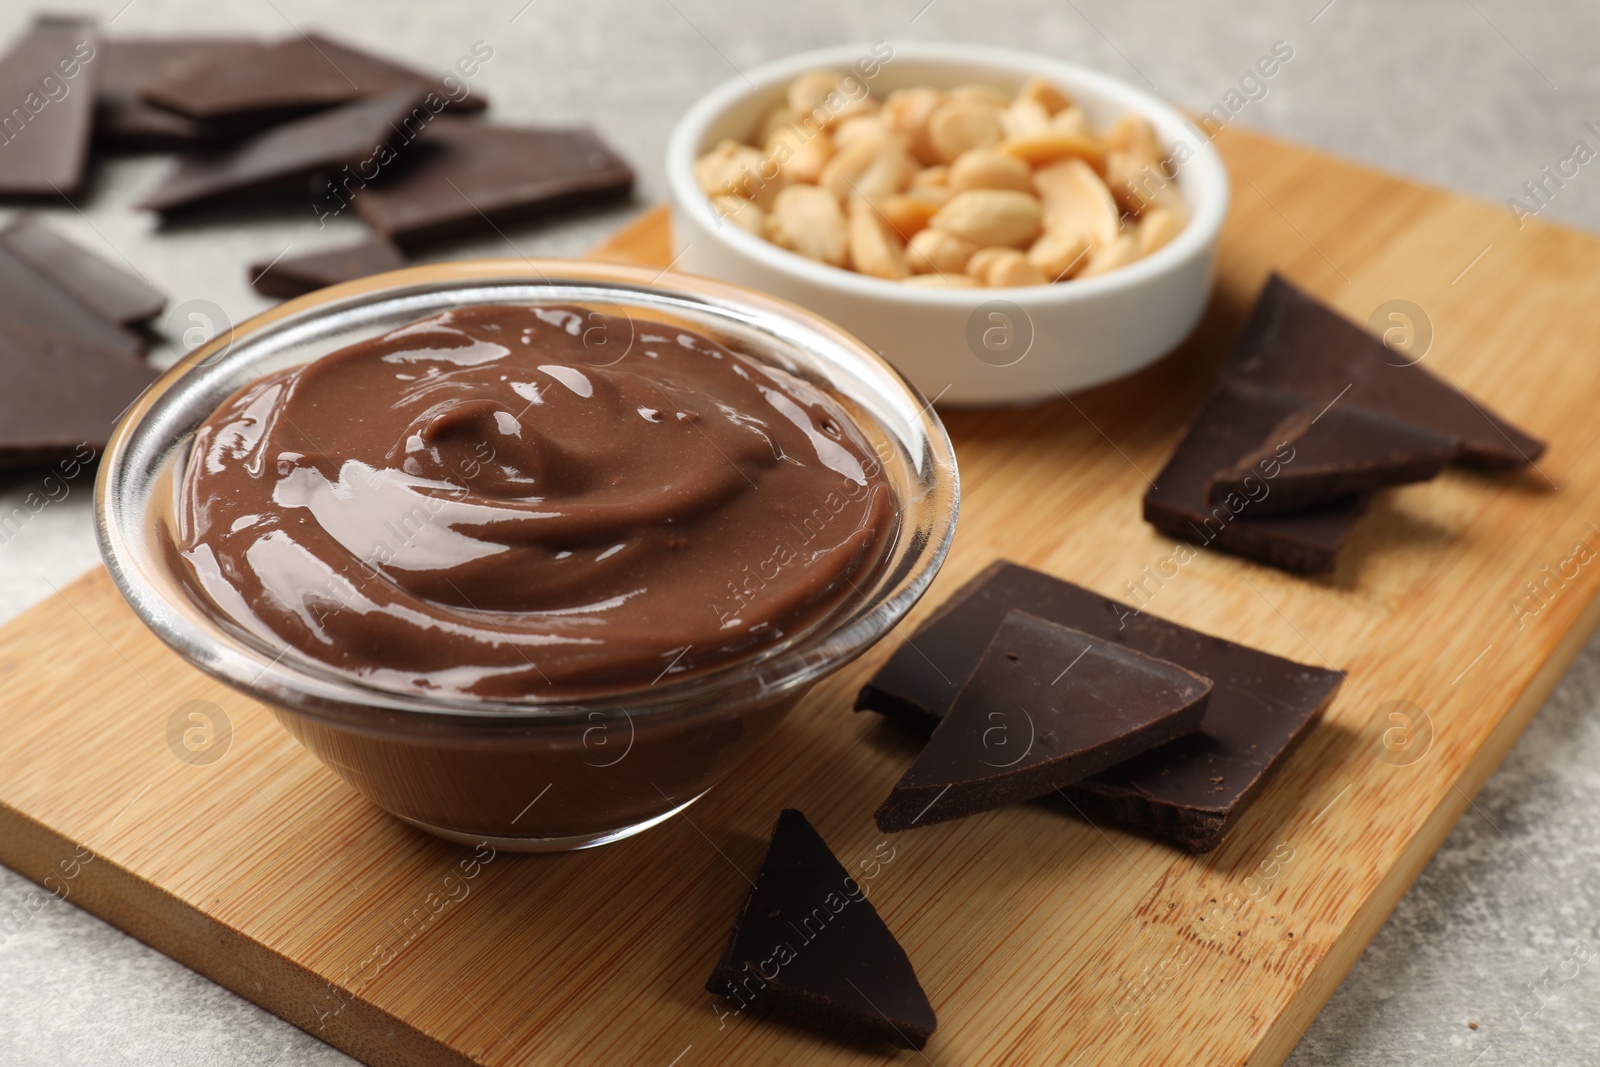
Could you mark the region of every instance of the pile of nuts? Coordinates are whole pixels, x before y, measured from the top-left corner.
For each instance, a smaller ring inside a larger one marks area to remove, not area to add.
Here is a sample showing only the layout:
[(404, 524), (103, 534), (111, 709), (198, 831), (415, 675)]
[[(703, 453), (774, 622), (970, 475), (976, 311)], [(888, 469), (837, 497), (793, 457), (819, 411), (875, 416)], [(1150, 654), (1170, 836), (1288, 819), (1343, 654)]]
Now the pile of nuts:
[(835, 70), (804, 73), (789, 85), (786, 100), (765, 114), (752, 145), (726, 139), (695, 162), (696, 179), (722, 217), (803, 257), (877, 277), (927, 287), (1024, 286), (1098, 276), (1148, 255), (1173, 239), (1189, 220), (1165, 153), (1148, 122), (1136, 115), (1123, 116), (1103, 136), (1063, 92), (1039, 78), (1028, 79), (1012, 98), (990, 86), (910, 87), (876, 98)]

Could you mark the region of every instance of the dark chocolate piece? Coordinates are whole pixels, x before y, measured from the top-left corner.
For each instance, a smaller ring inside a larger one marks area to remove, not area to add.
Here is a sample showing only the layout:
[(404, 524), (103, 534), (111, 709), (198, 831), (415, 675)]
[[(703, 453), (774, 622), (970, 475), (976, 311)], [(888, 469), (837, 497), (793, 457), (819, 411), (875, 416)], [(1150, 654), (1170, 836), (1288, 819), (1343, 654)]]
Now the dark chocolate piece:
[[(1251, 516), (1279, 514), (1377, 489), (1429, 480), (1464, 453), (1460, 441), (1412, 423), (1341, 400), (1329, 406), (1302, 403), (1288, 394), (1281, 394), (1291, 412), (1272, 429), (1260, 445), (1211, 478), (1207, 488), (1208, 502), (1215, 505), (1234, 493), (1242, 497), (1259, 496), (1248, 505)], [(1257, 490), (1264, 483), (1269, 489), (1263, 497)]]
[(1297, 400), (1282, 393), (1235, 387), (1225, 382), (1208, 398), (1143, 499), (1144, 518), (1165, 533), (1178, 539), (1231, 552), (1299, 574), (1321, 574), (1333, 570), (1338, 552), (1369, 501), (1365, 494), (1333, 500), (1288, 514), (1272, 515), (1254, 509), (1255, 503), (1270, 498), (1275, 480), (1264, 477), (1270, 468), (1257, 465), (1263, 476), (1249, 487), (1251, 492), (1227, 494), (1214, 504), (1208, 498), (1208, 487), (1216, 473), (1229, 469), (1242, 456), (1256, 449), (1299, 405)]
[(1007, 615), (925, 748), (874, 816), (880, 831), (894, 832), (966, 816), (1045, 795), (1199, 729), (1212, 685), (1207, 678), (1129, 647), (1013, 609)]
[(312, 33), (263, 45), (244, 57), (221, 55), (147, 84), (141, 93), (146, 101), (192, 119), (213, 122), (226, 121), (268, 124), (301, 116), (309, 112), (414, 87), (435, 94), (439, 105), (460, 111), (480, 111), (487, 105), (483, 97), (470, 91), (470, 83), (452, 73), (449, 87), (431, 76)]
[(97, 256), (31, 217), (22, 217), (0, 232), (0, 246), (8, 250), (102, 318), (117, 325), (129, 326), (144, 322), (159, 314), (166, 302), (165, 296), (138, 277)]
[(445, 238), (495, 231), (496, 227), (578, 204), (624, 198), (631, 189), (634, 175), (629, 165), (588, 128), (507, 128), (439, 117), (428, 128), (420, 146), (428, 151), (415, 153), (391, 178), (364, 190), (354, 199), (359, 212), (372, 226), (405, 248)]
[(83, 183), (94, 113), (95, 33), (91, 22), (68, 17), (40, 16), (10, 51), (0, 58), (0, 196), (52, 197), (75, 194)]
[(148, 102), (142, 96), (150, 86), (185, 75), (207, 64), (218, 63), (237, 68), (255, 63), (266, 46), (255, 40), (236, 38), (183, 37), (179, 38), (115, 39), (102, 42), (95, 64), (98, 70), (97, 101), (94, 135), (98, 144), (119, 148), (150, 151), (213, 148), (263, 127), (260, 122), (196, 119)]
[(342, 282), (404, 267), (406, 261), (402, 253), (389, 240), (373, 235), (354, 245), (293, 257), (285, 256), (273, 262), (253, 265), (250, 269), (253, 288), (264, 295), (289, 298)]
[(1523, 432), (1416, 363), (1388, 348), (1383, 342), (1275, 274), (1268, 281), (1223, 372), (1223, 377), (1291, 391), (1321, 406), (1335, 399), (1381, 412), (1463, 442), (1463, 461), (1489, 468), (1522, 467), (1538, 459), (1545, 449), (1544, 443)]
[[(102, 450), (117, 418), (159, 373), (142, 361), (71, 334), (15, 322), (0, 323), (0, 467), (11, 468), (71, 459), (85, 461)], [(86, 456), (84, 446), (94, 451)]]
[(846, 871), (801, 812), (786, 808), (779, 816), (763, 863), (706, 989), (720, 998), (719, 1017), (755, 1007), (844, 1039), (888, 1041), (906, 1048), (923, 1049), (938, 1023), (910, 961), (857, 882)]
[(45, 330), (82, 337), (86, 341), (129, 357), (141, 356), (145, 348), (144, 339), (137, 334), (108, 321), (19, 256), (0, 244), (0, 330), (9, 329), (13, 323), (23, 323)]
[(1080, 587), (1009, 562), (997, 561), (942, 604), (875, 674), (857, 697), (857, 710), (868, 709), (929, 729), (943, 717), (977, 664), (986, 641), (1009, 611), (1020, 610), (1174, 663), (1213, 680), (1213, 690), (1199, 731), (1066, 788), (1063, 793), (1089, 817), (1134, 825), (1192, 851), (1211, 850), (1337, 691), (1344, 672), (1310, 667), (1176, 625)]
[(316, 195), (315, 176), (345, 166), (362, 166), (377, 171), (393, 153), (388, 143), (403, 138), (402, 125), (419, 105), (419, 91), (406, 88), (281, 125), (246, 141), (224, 154), (184, 159), (139, 206), (167, 213), (211, 203), (258, 199), (298, 192)]

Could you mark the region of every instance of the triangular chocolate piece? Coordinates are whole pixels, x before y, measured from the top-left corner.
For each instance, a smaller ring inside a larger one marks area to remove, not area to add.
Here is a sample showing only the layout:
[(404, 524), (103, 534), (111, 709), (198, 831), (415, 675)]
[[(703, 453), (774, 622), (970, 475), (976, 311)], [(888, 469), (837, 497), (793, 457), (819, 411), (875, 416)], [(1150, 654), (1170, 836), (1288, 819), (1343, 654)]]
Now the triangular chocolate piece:
[[(381, 168), (384, 160), (379, 151), (391, 142), (402, 143), (410, 135), (413, 112), (421, 106), (422, 89), (404, 88), (274, 127), (221, 154), (192, 157), (182, 160), (138, 206), (166, 213), (217, 202), (234, 202), (312, 190), (315, 175), (345, 166)], [(324, 214), (336, 214), (344, 203), (330, 189)]]
[(1223, 371), (1223, 377), (1296, 393), (1308, 401), (1325, 405), (1336, 398), (1415, 424), (1463, 442), (1463, 460), (1487, 467), (1524, 466), (1538, 459), (1546, 446), (1422, 367), (1389, 348), (1382, 341), (1275, 274), (1268, 281)]
[(1273, 493), (1272, 479), (1260, 479), (1245, 492), (1227, 494), (1214, 504), (1207, 496), (1213, 477), (1265, 442), (1284, 419), (1299, 408), (1299, 401), (1290, 394), (1240, 388), (1224, 383), (1208, 398), (1143, 499), (1144, 518), (1160, 530), (1180, 540), (1220, 549), (1297, 573), (1316, 574), (1333, 570), (1338, 552), (1369, 501), (1363, 494), (1323, 503), (1288, 514), (1271, 516), (1255, 506)]
[(32, 217), (24, 216), (0, 232), (0, 246), (8, 250), (104, 320), (120, 326), (131, 326), (148, 320), (160, 313), (166, 302), (165, 296), (142, 279), (88, 251)]
[(273, 262), (251, 266), (252, 287), (264, 295), (289, 298), (342, 282), (404, 267), (406, 261), (399, 249), (386, 239), (374, 235), (354, 245), (292, 257), (285, 256)]
[(1132, 824), (1194, 852), (1212, 849), (1339, 689), (1344, 673), (1315, 668), (1188, 629), (1073, 584), (1007, 561), (997, 561), (952, 595), (893, 654), (860, 692), (855, 705), (930, 730), (944, 717), (984, 650), (984, 637), (994, 633), (1009, 611), (1017, 609), (1172, 662), (1212, 680), (1213, 688), (1200, 731), (1118, 765), (1065, 789), (1067, 796), (1092, 819)]
[(1222, 503), (1230, 493), (1249, 498), (1261, 484), (1269, 490), (1250, 504), (1251, 515), (1279, 514), (1377, 489), (1429, 480), (1464, 453), (1460, 440), (1342, 399), (1329, 404), (1303, 403), (1288, 394), (1278, 394), (1289, 413), (1271, 430), (1261, 444), (1212, 477), (1207, 487), (1210, 504)]
[(741, 1013), (747, 1008), (767, 1011), (844, 1039), (886, 1041), (916, 1050), (923, 1048), (938, 1023), (907, 956), (863, 892), (801, 812), (787, 808), (780, 814), (762, 865), (721, 958), (705, 988), (720, 999), (718, 1018)]
[(895, 832), (974, 814), (1045, 795), (1198, 729), (1213, 685), (1207, 678), (1160, 658), (1015, 610), (1008, 613), (947, 713), (916, 760), (874, 816), (880, 831)]

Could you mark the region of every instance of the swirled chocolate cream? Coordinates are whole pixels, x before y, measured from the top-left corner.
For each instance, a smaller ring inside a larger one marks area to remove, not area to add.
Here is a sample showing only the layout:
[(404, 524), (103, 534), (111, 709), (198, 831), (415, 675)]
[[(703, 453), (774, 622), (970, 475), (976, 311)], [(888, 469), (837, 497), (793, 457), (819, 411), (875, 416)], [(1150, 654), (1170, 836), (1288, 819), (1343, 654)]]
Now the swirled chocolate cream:
[(284, 646), (375, 685), (497, 698), (642, 687), (733, 663), (806, 632), (855, 598), (898, 532), (895, 495), (862, 431), (838, 403), (816, 387), (675, 324), (569, 306), (475, 306), (443, 312), (247, 386), (222, 405), (198, 433), (184, 474), (177, 545), (203, 602), (275, 648)]

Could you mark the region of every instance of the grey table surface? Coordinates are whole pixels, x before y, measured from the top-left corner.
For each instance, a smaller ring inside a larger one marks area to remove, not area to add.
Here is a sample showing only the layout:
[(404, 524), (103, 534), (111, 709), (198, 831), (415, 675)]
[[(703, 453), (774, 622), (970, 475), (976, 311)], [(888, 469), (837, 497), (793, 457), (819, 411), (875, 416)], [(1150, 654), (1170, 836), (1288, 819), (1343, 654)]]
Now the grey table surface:
[[(1292, 45), (1295, 57), (1237, 116), (1238, 122), (1501, 203), (1582, 141), (1600, 148), (1586, 121), (1600, 119), (1600, 6), (1584, 0), (1417, 0), (1403, 5), (1364, 0), (1192, 0), (1128, 4), (1105, 0), (915, 0), (714, 3), (710, 0), (342, 0), (74, 0), (70, 9), (96, 11), (112, 33), (216, 32), (282, 35), (317, 27), (440, 71), (482, 39), (495, 53), (475, 82), (504, 121), (593, 122), (632, 158), (641, 175), (637, 202), (450, 248), (439, 255), (575, 255), (664, 193), (660, 161), (672, 122), (701, 93), (745, 67), (798, 50), (851, 40), (949, 39), (1008, 45), (1071, 58), (1141, 83), (1190, 108), (1210, 108), (1279, 40)], [(1600, 640), (1587, 648), (1299, 1044), (1291, 1065), (1600, 1063), (1600, 819)], [(340, 1064), (349, 1058), (76, 908), (52, 902), (0, 945), (0, 1064)], [(178, 306), (167, 327), (174, 336), (213, 307), (238, 321), (268, 305), (247, 287), (244, 264), (345, 242), (360, 231), (349, 218), (321, 230), (310, 213), (261, 213), (234, 223), (162, 232), (131, 204), (167, 163), (154, 155), (107, 162), (78, 203), (47, 209), (52, 221), (90, 246), (136, 263)], [(86, 485), (44, 511), (0, 551), (0, 620), (15, 615), (96, 562)], [(1600, 171), (1583, 170), (1556, 192), (1541, 217), (1600, 230)], [(0, 915), (28, 905), (38, 892), (25, 878), (0, 867)], [(19, 31), (36, 5), (12, 0), (0, 7), (0, 39)], [(29, 486), (0, 489), (0, 513), (9, 512)]]

